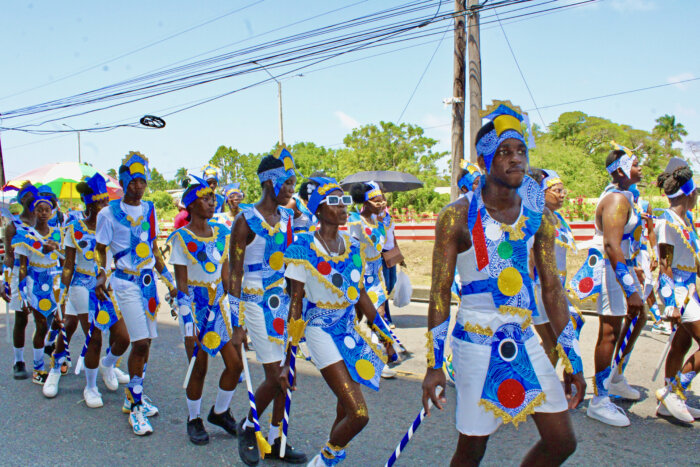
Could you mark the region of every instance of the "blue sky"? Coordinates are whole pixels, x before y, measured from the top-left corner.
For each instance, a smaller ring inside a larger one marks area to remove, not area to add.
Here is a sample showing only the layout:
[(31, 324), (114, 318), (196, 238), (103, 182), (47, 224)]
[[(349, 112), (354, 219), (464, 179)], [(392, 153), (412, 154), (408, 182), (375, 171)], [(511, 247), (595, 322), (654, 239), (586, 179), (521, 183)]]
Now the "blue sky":
[[(183, 1), (59, 2), (47, 1), (8, 1), (0, 18), (5, 44), (0, 50), (0, 113), (110, 84), (237, 41), (245, 41), (217, 52), (229, 51), (402, 4), (395, 0), (337, 1), (303, 0)], [(700, 43), (700, 3), (678, 0), (602, 0), (596, 3), (503, 25), (537, 104), (546, 106), (700, 76), (700, 63), (692, 45)], [(452, 94), (452, 38), (449, 30), (442, 43), (437, 35), (427, 44), (318, 71), (311, 69), (283, 82), (285, 142), (310, 141), (326, 146), (341, 147), (344, 135), (357, 125), (397, 120), (437, 46), (437, 52), (401, 121), (428, 127), (426, 134), (439, 140), (438, 150), (449, 150), (450, 111), (441, 101)], [(127, 150), (141, 150), (166, 177), (172, 177), (179, 166), (198, 170), (222, 144), (246, 152), (268, 151), (278, 138), (277, 89), (273, 81), (170, 117), (164, 130), (145, 131), (128, 128), (104, 133), (82, 134), (82, 157), (100, 170), (116, 167)], [(674, 114), (689, 132), (688, 140), (700, 140), (700, 117), (696, 107), (700, 99), (700, 80), (620, 96), (548, 108), (529, 112), (533, 122), (549, 124), (565, 111), (577, 110), (650, 131), (658, 115)], [(529, 110), (534, 106), (497, 23), (481, 27), (484, 105), (494, 99), (507, 99)], [(7, 131), (1, 133), (6, 174), (9, 179), (45, 163), (78, 159), (75, 134), (40, 136)], [(131, 105), (50, 124), (44, 128), (63, 129), (61, 122), (79, 128), (126, 120), (145, 114), (163, 114), (163, 109), (230, 90), (266, 77), (262, 72), (251, 77), (233, 78)], [(250, 4), (248, 8), (116, 60), (107, 61)], [(337, 58), (326, 66), (377, 54), (375, 50)], [(291, 23), (348, 5), (343, 10), (286, 28)], [(14, 126), (19, 121), (4, 119), (1, 126)], [(99, 64), (96, 68), (55, 81)], [(564, 0), (550, 6), (575, 2)]]

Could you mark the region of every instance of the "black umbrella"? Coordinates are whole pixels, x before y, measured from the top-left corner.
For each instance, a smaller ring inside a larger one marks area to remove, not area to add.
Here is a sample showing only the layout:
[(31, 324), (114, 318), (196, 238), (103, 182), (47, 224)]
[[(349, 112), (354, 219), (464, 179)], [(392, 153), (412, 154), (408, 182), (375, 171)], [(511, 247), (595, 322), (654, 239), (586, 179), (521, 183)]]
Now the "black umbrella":
[(349, 190), (352, 185), (356, 183), (373, 181), (379, 183), (383, 192), (396, 192), (409, 191), (423, 187), (423, 183), (412, 174), (395, 171), (364, 171), (350, 175), (341, 181), (341, 185), (344, 190)]

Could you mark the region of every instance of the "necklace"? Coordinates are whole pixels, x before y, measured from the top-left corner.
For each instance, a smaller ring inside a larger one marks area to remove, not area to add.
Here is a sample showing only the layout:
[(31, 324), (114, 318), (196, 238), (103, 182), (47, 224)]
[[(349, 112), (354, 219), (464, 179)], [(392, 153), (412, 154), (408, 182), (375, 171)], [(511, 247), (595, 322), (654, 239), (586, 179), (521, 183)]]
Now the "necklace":
[[(337, 252), (334, 251), (330, 249), (330, 248), (320, 234), (316, 236), (316, 237), (320, 239), (324, 247), (327, 251), (331, 257), (335, 257), (339, 255), (340, 253), (340, 245), (339, 243), (339, 248)], [(339, 235), (336, 232), (336, 236), (335, 240), (337, 240)]]

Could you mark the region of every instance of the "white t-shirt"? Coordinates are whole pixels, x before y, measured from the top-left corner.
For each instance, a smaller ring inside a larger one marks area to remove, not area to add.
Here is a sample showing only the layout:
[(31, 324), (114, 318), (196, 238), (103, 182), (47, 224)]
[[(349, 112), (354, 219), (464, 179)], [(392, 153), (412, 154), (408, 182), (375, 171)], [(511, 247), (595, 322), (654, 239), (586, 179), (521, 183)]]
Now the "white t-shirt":
[[(118, 222), (112, 213), (110, 206), (107, 206), (99, 212), (97, 219), (96, 232), (96, 241), (109, 247), (114, 255), (130, 247), (131, 234), (129, 229), (125, 226)], [(145, 218), (147, 211), (146, 203), (142, 203), (138, 206), (127, 205), (122, 201), (119, 205), (131, 218), (135, 220), (142, 216), (144, 217), (143, 221), (148, 220)], [(123, 256), (116, 261), (116, 266), (118, 269), (135, 270), (130, 253)], [(155, 259), (151, 259), (143, 268), (153, 268), (155, 264)], [(156, 234), (159, 232), (156, 218)]]
[(673, 225), (665, 219), (660, 219), (656, 225), (657, 244), (666, 244), (674, 246), (672, 268), (676, 268), (690, 272), (695, 272), (695, 254), (687, 239), (679, 232), (682, 228), (689, 229), (681, 219), (671, 210), (667, 210), (676, 221), (676, 225)]

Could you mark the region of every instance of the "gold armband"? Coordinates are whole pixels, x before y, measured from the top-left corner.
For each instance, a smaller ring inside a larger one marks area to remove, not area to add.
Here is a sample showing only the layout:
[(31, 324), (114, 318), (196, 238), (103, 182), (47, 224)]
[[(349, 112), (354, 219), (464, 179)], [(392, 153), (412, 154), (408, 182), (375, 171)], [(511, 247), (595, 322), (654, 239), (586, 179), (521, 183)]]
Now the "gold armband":
[(301, 339), (304, 334), (306, 323), (303, 319), (291, 319), (288, 324), (288, 334), (291, 345), (297, 347)]

